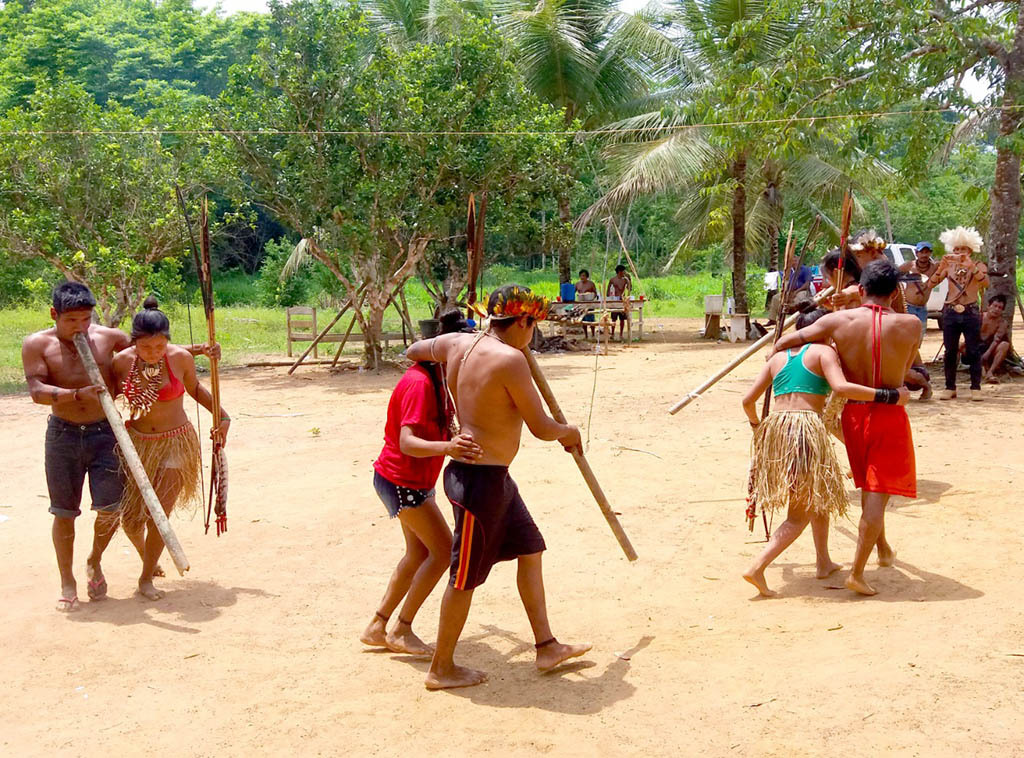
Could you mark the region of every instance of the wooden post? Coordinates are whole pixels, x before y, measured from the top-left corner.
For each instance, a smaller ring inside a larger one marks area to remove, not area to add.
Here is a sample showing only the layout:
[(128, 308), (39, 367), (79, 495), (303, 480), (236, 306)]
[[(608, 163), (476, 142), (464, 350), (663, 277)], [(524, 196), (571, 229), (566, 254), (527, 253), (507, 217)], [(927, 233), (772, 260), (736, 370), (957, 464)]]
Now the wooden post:
[[(572, 451), (572, 455), (600, 509), (629, 562), (637, 560), (637, 554), (601, 488), (587, 460), (582, 452), (577, 449)], [(566, 419), (547, 381), (528, 347), (523, 350), (529, 365), (534, 380), (554, 419), (560, 423), (567, 424)]]
[(79, 356), (92, 384), (98, 385), (104, 388), (99, 394), (100, 403), (115, 435), (131, 474), (139, 488), (148, 510), (180, 575), (189, 570), (190, 565), (149, 480), (142, 463), (123, 422), (106, 387), (106, 383), (99, 370), (87, 339), (83, 333), (77, 333), (73, 338)]
[[(776, 339), (776, 333), (768, 332), (722, 369), (684, 397), (671, 407), (669, 412), (674, 415), (685, 407), (704, 392), (728, 374), (748, 358), (765, 346)], [(830, 286), (816, 297), (816, 301), (820, 302), (834, 291)], [(783, 324), (783, 330), (794, 323), (798, 314), (792, 314)]]

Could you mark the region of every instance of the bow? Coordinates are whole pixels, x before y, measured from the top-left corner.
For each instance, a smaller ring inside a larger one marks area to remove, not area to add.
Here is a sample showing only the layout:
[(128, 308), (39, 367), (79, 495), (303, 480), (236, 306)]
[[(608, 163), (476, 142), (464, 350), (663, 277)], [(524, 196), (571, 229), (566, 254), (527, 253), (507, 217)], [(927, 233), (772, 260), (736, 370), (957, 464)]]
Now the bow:
[[(211, 515), (215, 514), (216, 533), (218, 537), (227, 530), (227, 499), (228, 487), (227, 464), (222, 440), (217, 434), (221, 425), (221, 414), (218, 359), (209, 354), (211, 377), (211, 411), (213, 419), (211, 434), (213, 441), (211, 460), (211, 478), (204, 524), (205, 533), (209, 532)], [(208, 334), (208, 345), (212, 348), (215, 343), (215, 322), (210, 257), (210, 247), (208, 221), (208, 203), (205, 195), (202, 201), (199, 220), (200, 238), (197, 246), (181, 190), (176, 186), (176, 192), (188, 232), (203, 302)]]

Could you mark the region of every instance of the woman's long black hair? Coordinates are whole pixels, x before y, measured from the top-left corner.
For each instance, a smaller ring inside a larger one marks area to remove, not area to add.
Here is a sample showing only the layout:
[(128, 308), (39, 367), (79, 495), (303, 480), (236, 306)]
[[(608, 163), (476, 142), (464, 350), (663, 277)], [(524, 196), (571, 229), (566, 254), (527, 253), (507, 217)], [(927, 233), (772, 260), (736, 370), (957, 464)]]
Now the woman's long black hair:
[[(446, 375), (443, 364), (439, 363), (426, 362), (422, 364), (430, 377), (434, 388), (438, 413), (438, 424), (443, 434), (447, 436), (450, 424), (454, 417), (454, 411), (446, 385)], [(468, 325), (459, 310), (450, 310), (441, 315), (441, 334), (453, 333), (468, 330)]]

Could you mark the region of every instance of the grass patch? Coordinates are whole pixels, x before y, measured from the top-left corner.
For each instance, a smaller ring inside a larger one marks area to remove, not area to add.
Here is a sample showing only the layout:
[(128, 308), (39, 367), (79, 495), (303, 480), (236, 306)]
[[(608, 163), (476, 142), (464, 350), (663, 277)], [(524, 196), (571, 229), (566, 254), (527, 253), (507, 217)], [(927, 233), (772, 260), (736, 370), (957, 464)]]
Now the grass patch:
[[(240, 365), (258, 355), (286, 356), (285, 309), (238, 305), (226, 305), (216, 309), (217, 337), (223, 348), (225, 366)], [(703, 313), (703, 295), (721, 292), (723, 278), (705, 274), (650, 277), (641, 281), (636, 291), (648, 297), (645, 317), (700, 317)], [(7, 308), (0, 312), (0, 394), (26, 392), (20, 356), (21, 341), (27, 334), (53, 326), (45, 304), (32, 307)], [(492, 266), (485, 274), (484, 284), (487, 291), (509, 282), (522, 284), (552, 299), (558, 295), (558, 278), (552, 271), (524, 271)], [(171, 319), (173, 341), (184, 344), (205, 341), (206, 327), (201, 307), (191, 306), (192, 333), (190, 338), (188, 310), (184, 304), (166, 303), (160, 305)], [(413, 322), (431, 317), (434, 303), (420, 282), (413, 280), (406, 286), (406, 296)], [(362, 350), (362, 340), (357, 330), (344, 351), (346, 356), (357, 360)], [(389, 309), (384, 322), (385, 331), (401, 332), (401, 322), (394, 309)], [(243, 297), (247, 291), (245, 283), (239, 278), (230, 282), (234, 297)], [(335, 314), (331, 309), (318, 310), (318, 323), (322, 329)], [(764, 303), (760, 287), (750, 286), (751, 302), (758, 306)], [(345, 315), (333, 329), (343, 333), (351, 317)], [(327, 344), (321, 354), (332, 356), (337, 346)], [(294, 349), (304, 350), (306, 346), (299, 342)], [(761, 275), (755, 271), (750, 277)]]

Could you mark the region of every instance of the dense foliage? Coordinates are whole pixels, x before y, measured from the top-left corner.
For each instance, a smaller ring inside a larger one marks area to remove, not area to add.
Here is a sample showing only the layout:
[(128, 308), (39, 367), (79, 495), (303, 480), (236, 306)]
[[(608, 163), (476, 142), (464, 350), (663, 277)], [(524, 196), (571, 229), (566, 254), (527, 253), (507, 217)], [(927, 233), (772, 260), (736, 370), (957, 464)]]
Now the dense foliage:
[[(916, 0), (825, 2), (805, 0), (669, 0), (629, 15), (612, 0), (402, 0), (302, 0), (272, 2), (270, 14), (222, 14), (179, 0), (11, 0), (0, 12), (0, 305), (38, 297), (61, 275), (88, 279), (101, 297), (106, 320), (116, 322), (148, 288), (174, 298), (194, 289), (172, 188), (181, 184), (190, 200), (207, 191), (215, 207), (214, 264), (257, 281), (245, 291), (266, 306), (346, 298), (366, 289), (359, 324), (367, 335), (367, 361), (377, 357), (381, 314), (396, 286), (416, 275), (442, 306), (458, 301), (467, 281), (465, 223), (467, 195), (475, 193), (486, 262), (524, 268), (548, 265), (566, 280), (582, 265), (600, 277), (630, 249), (642, 275), (661, 271), (731, 273), (734, 292), (742, 301), (748, 265), (771, 266), (791, 220), (802, 230), (820, 213), (828, 241), (843, 190), (854, 186), (858, 200), (855, 223), (885, 229), (884, 198), (897, 242), (934, 239), (947, 224), (974, 223), (985, 232), (997, 289), (1011, 287), (1020, 238), (1020, 98), (1024, 91), (1024, 34), (1019, 1)], [(992, 84), (980, 103), (971, 102), (963, 88), (967, 73)]]

